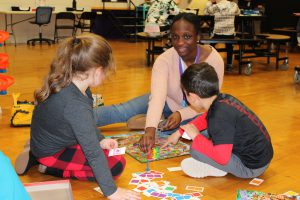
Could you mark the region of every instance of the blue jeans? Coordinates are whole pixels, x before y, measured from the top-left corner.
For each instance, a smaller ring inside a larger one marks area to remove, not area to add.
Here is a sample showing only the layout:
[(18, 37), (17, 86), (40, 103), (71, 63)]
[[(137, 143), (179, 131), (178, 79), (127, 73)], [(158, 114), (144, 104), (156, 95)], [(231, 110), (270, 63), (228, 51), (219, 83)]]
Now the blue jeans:
[[(148, 105), (149, 99), (150, 94), (147, 94), (140, 96), (123, 103), (115, 105), (107, 106), (101, 106), (94, 109), (94, 116), (96, 121), (96, 125), (99, 126), (103, 126), (116, 123), (122, 123), (126, 122), (132, 117), (139, 114), (146, 114), (148, 109)], [(165, 118), (167, 118), (173, 113), (168, 106), (166, 102), (165, 105), (163, 109), (163, 114)], [(164, 131), (161, 133), (169, 135), (179, 129), (177, 128), (172, 130)], [(189, 119), (184, 121), (183, 121), (179, 124), (181, 125), (185, 124), (192, 120), (193, 119)]]

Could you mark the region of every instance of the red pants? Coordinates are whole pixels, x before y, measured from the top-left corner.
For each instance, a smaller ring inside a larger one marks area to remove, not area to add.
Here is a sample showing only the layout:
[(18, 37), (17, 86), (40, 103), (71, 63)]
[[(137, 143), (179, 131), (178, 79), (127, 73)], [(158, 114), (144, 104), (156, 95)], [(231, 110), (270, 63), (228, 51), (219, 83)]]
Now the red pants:
[[(82, 150), (79, 144), (77, 144), (62, 150), (52, 156), (40, 158), (38, 160), (41, 164), (47, 166), (46, 173), (52, 175), (65, 178), (69, 178), (83, 180), (95, 180), (94, 175), (90, 166), (84, 155)], [(120, 176), (123, 171), (125, 167), (126, 161), (123, 156), (114, 156), (108, 157), (109, 150), (103, 150), (108, 162), (108, 166), (111, 170), (112, 175), (115, 180)], [(98, 166), (101, 167), (103, 166)]]

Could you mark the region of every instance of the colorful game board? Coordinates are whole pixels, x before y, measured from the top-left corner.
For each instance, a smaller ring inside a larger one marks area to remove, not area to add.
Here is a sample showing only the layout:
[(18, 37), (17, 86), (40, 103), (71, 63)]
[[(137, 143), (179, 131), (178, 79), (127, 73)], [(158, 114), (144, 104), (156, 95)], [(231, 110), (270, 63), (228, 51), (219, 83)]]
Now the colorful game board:
[[(147, 156), (142, 152), (140, 150), (138, 146), (138, 142), (141, 136), (144, 132), (134, 132), (132, 133), (122, 134), (110, 136), (107, 137), (115, 139), (118, 141), (120, 147), (125, 146), (126, 146), (126, 153), (127, 153), (131, 156), (137, 160), (142, 163), (146, 163), (147, 161)], [(158, 137), (156, 137), (155, 148), (158, 151), (156, 156), (148, 160), (150, 161), (161, 160), (185, 155), (189, 154), (189, 152), (190, 146), (180, 141), (175, 145), (169, 146), (163, 149), (159, 149), (166, 140), (166, 138)]]
[(278, 194), (266, 193), (257, 191), (243, 190), (238, 190), (237, 193), (237, 200), (267, 200), (265, 199), (272, 200), (300, 200), (300, 196), (292, 196), (284, 194)]

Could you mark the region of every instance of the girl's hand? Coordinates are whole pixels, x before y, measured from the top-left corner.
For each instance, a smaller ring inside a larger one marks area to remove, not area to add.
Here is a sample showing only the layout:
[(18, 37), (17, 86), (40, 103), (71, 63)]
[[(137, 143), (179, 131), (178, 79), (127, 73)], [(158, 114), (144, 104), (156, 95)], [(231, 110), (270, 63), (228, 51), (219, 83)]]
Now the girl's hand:
[(109, 196), (108, 195), (108, 199), (113, 200), (140, 200), (141, 198), (139, 193), (134, 191), (121, 188), (118, 188), (116, 192)]
[(105, 139), (104, 139), (100, 141), (100, 147), (103, 149), (111, 150), (112, 149), (118, 148), (118, 143), (117, 141), (113, 139), (107, 139), (109, 138)]
[(199, 130), (192, 124), (187, 124), (180, 127), (188, 134), (188, 135), (193, 141), (195, 137), (199, 134)]
[(169, 136), (167, 140), (161, 147), (161, 149), (166, 147), (167, 145), (172, 144), (174, 145), (177, 144), (178, 141), (181, 136), (180, 132), (178, 131), (174, 132), (171, 136)]
[(181, 120), (181, 116), (179, 112), (177, 111), (173, 113), (168, 117), (168, 118), (164, 126), (161, 127), (161, 130), (171, 130), (177, 128), (180, 124)]

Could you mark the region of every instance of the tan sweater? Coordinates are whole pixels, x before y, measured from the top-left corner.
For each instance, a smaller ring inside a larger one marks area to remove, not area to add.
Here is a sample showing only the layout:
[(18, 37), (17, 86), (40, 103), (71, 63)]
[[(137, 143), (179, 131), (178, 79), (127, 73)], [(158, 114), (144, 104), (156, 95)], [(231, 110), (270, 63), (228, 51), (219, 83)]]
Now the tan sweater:
[[(185, 120), (193, 117), (200, 113), (198, 113), (189, 107), (183, 108), (182, 105), (183, 95), (180, 82), (179, 61), (179, 56), (174, 48), (170, 48), (165, 52), (158, 57), (155, 62), (152, 70), (151, 87), (151, 92), (147, 114), (146, 123), (146, 127), (153, 127), (157, 128), (158, 124), (160, 120), (165, 103), (166, 102), (169, 107), (173, 112), (178, 111), (180, 112), (182, 120)], [(220, 89), (223, 82), (224, 70), (224, 63), (222, 58), (218, 52), (212, 47), (212, 51), (205, 61), (214, 67), (218, 75), (220, 83)]]

